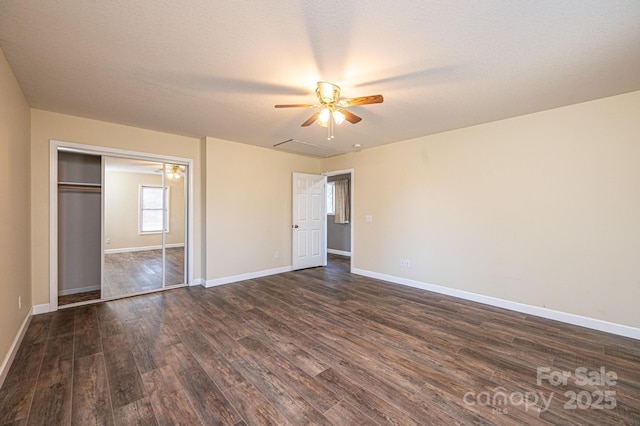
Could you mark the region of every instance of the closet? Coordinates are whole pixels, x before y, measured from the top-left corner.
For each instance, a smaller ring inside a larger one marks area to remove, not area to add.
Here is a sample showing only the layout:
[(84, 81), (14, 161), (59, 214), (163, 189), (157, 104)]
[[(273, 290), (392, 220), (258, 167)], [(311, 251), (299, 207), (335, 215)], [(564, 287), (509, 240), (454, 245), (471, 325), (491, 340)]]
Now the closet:
[(103, 300), (160, 290), (173, 286), (185, 285), (187, 281), (188, 182), (189, 170), (188, 164), (170, 161), (102, 154), (62, 147), (56, 149), (57, 159), (57, 281), (56, 287), (58, 306), (93, 300)]
[(74, 301), (78, 298), (87, 299), (101, 299), (101, 228), (102, 190), (102, 157), (72, 152), (60, 151), (58, 156), (58, 296), (84, 295), (67, 298)]

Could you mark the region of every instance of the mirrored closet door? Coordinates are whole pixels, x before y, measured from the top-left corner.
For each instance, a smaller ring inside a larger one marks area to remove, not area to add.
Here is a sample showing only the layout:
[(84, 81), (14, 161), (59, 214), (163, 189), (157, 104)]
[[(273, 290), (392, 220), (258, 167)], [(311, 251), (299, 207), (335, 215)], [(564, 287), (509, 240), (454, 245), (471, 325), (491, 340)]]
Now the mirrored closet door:
[(103, 299), (146, 292), (185, 283), (185, 246), (186, 238), (185, 219), (186, 207), (185, 186), (186, 166), (166, 163), (104, 156), (104, 226)]

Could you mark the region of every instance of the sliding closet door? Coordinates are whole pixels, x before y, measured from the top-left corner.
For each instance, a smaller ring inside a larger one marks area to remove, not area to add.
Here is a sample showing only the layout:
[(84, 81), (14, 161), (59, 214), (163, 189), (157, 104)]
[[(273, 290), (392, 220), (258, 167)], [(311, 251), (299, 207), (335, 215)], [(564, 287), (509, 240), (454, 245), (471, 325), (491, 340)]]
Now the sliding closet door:
[(186, 199), (186, 167), (168, 163), (104, 156), (104, 261), (103, 298), (111, 298), (157, 290), (185, 283)]
[(187, 229), (186, 225), (187, 209), (187, 186), (189, 169), (185, 166), (176, 164), (165, 163), (165, 185), (168, 189), (167, 196), (165, 200), (167, 208), (165, 209), (167, 225), (165, 231), (165, 286), (172, 286), (186, 283), (186, 271), (185, 267), (186, 263), (186, 243)]
[(168, 191), (164, 185), (163, 163), (110, 157), (104, 156), (104, 260), (103, 299), (163, 289), (164, 271), (163, 246), (165, 218), (165, 195)]

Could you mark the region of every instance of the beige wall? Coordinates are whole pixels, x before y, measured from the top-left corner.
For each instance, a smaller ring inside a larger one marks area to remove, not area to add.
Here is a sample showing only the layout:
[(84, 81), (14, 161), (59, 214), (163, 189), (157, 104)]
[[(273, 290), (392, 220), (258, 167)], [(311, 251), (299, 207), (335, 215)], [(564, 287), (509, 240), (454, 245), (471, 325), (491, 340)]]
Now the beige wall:
[[(420, 138), (324, 160), (319, 160), (211, 138), (201, 140), (31, 109), (31, 171), (19, 159), (29, 155), (28, 144), (12, 142), (29, 139), (28, 107), (4, 59), (0, 65), (2, 153), (3, 199), (9, 196), (18, 209), (2, 209), (2, 224), (12, 223), (11, 229), (3, 228), (3, 241), (13, 241), (10, 254), (3, 244), (0, 260), (13, 277), (0, 307), (3, 316), (0, 349), (13, 338), (23, 315), (16, 311), (17, 294), (28, 290), (29, 261), (15, 262), (29, 257), (28, 225), (20, 226), (29, 216), (29, 192), (31, 205), (31, 267), (33, 304), (49, 302), (49, 195), (49, 139), (190, 158), (195, 160), (195, 278), (214, 279), (288, 266), (291, 262), (291, 173), (355, 169), (354, 267), (640, 328), (640, 316), (634, 302), (640, 299), (640, 225), (640, 167), (636, 164), (640, 154), (640, 91), (623, 95)], [(400, 268), (400, 259), (410, 259), (412, 268)], [(366, 214), (374, 216), (371, 224), (363, 221)], [(22, 257), (14, 255), (16, 249), (25, 253)], [(30, 181), (30, 187), (14, 183)]]
[[(30, 111), (29, 106), (1, 50), (0, 51), (0, 269), (2, 276), (0, 283), (0, 364), (9, 352), (10, 347), (31, 307), (30, 238), (30, 159)], [(22, 309), (18, 309), (18, 297), (22, 297)]]
[[(323, 161), (323, 170), (355, 169), (355, 267), (361, 269), (453, 288), (640, 328), (640, 212), (640, 91), (374, 148)], [(410, 269), (399, 267), (401, 258), (411, 260)], [(373, 215), (373, 222), (365, 223), (366, 214)]]
[[(194, 177), (196, 193), (200, 183), (201, 164), (200, 159), (200, 139), (175, 135), (44, 111), (31, 109), (31, 171), (32, 235), (31, 239), (32, 251), (32, 284), (33, 304), (44, 304), (49, 302), (49, 159), (50, 139), (163, 155), (190, 158), (194, 160)], [(201, 215), (200, 197), (195, 196), (194, 201), (194, 279), (201, 277), (201, 266), (200, 259), (201, 235), (200, 231)]]
[[(139, 234), (139, 198), (141, 185), (162, 186), (162, 176), (157, 174), (123, 172), (117, 171), (106, 171), (104, 189), (105, 195), (104, 226), (105, 250), (136, 248), (152, 246), (160, 246), (162, 242), (162, 234)], [(169, 188), (169, 228), (165, 238), (167, 244), (175, 244), (184, 243), (185, 239), (184, 226), (184, 177), (178, 180), (166, 179), (165, 183)]]
[[(206, 138), (206, 228), (207, 280), (272, 269), (291, 265), (292, 172), (319, 173), (320, 162), (312, 158), (211, 138)], [(279, 258), (273, 255), (279, 250)]]

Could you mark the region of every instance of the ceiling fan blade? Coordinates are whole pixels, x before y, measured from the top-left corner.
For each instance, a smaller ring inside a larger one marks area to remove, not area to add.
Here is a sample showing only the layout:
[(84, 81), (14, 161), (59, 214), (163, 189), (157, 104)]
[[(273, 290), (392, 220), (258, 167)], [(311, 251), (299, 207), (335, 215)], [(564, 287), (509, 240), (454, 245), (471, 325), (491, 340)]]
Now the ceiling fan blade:
[(304, 127), (308, 126), (312, 124), (318, 119), (319, 113), (320, 112), (313, 114), (310, 118), (305, 121), (301, 126)]
[(342, 112), (340, 113), (344, 114), (346, 120), (353, 124), (355, 124), (361, 121), (363, 119), (362, 118), (356, 115), (345, 109), (341, 108), (336, 111)]
[(282, 104), (280, 105), (275, 105), (275, 108), (310, 108), (317, 107), (317, 105), (307, 104)]
[(378, 95), (365, 96), (363, 97), (350, 98), (339, 101), (340, 105), (345, 106), (354, 106), (370, 104), (381, 103), (384, 101), (383, 96), (378, 94)]

